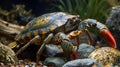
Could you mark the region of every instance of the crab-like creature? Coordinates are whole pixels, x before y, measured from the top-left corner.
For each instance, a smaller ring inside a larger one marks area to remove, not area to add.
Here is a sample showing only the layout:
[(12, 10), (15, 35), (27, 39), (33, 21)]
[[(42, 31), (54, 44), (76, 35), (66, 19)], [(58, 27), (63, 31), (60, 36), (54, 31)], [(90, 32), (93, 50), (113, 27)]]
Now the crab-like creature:
[[(43, 15), (39, 17), (34, 19), (27, 24), (24, 30), (19, 33), (15, 38), (15, 42), (10, 43), (8, 46), (12, 47), (18, 44), (25, 44), (24, 46), (17, 51), (16, 56), (19, 54), (30, 45), (30, 43), (40, 44), (41, 46), (37, 53), (36, 52), (37, 56), (36, 55), (37, 59), (37, 64), (39, 61), (39, 59), (42, 52), (45, 46), (45, 44), (52, 43), (58, 44), (60, 43), (64, 43), (65, 41), (63, 40), (70, 40), (75, 37), (76, 37), (82, 33), (82, 32), (86, 32), (86, 33), (88, 36), (90, 40), (90, 45), (91, 43), (91, 39), (89, 34), (87, 30), (88, 27), (93, 27), (97, 28), (100, 32), (100, 33), (111, 47), (116, 48), (116, 42), (114, 38), (108, 29), (105, 25), (93, 19), (88, 19), (81, 21), (80, 16), (78, 15), (72, 15), (67, 13), (61, 12), (55, 12), (53, 13), (48, 13)], [(75, 57), (74, 47), (70, 47), (67, 49), (72, 50), (73, 56)], [(56, 34), (58, 37), (53, 38)], [(64, 48), (66, 48), (69, 46), (65, 46), (63, 45)], [(67, 51), (69, 50), (65, 50), (63, 51)], [(63, 33), (60, 33), (61, 32)]]

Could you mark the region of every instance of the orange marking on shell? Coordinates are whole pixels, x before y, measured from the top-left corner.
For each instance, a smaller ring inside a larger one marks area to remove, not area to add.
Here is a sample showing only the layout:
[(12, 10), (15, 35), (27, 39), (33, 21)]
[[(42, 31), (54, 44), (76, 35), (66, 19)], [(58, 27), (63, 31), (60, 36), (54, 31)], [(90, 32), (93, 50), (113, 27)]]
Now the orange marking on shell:
[(44, 34), (46, 33), (46, 29), (41, 29), (43, 35)]
[(50, 31), (54, 30), (54, 26), (51, 26), (49, 27)]
[(61, 20), (57, 20), (55, 21), (56, 23), (55, 24), (59, 27), (63, 24), (59, 21)]
[(45, 16), (46, 17), (43, 17), (37, 20), (36, 23), (32, 26), (35, 27), (40, 25), (44, 25), (47, 24), (50, 20), (50, 18), (49, 18)]
[(36, 39), (38, 40), (34, 40), (36, 41), (33, 43), (38, 44), (40, 43), (40, 39)]
[(35, 36), (38, 35), (38, 30), (35, 30), (34, 33)]
[(25, 36), (25, 34), (24, 36), (23, 34), (21, 39), (26, 43)]
[(28, 31), (27, 35), (29, 38), (30, 40), (31, 38), (31, 33), (29, 32)]

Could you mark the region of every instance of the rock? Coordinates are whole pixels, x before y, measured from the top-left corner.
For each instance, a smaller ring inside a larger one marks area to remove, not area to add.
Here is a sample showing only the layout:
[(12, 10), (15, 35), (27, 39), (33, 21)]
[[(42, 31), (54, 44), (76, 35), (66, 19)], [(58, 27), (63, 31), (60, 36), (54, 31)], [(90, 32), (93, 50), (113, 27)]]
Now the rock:
[(113, 7), (111, 12), (107, 20), (106, 19), (106, 24), (115, 38), (117, 46), (117, 47), (120, 51), (120, 45), (119, 47), (120, 41), (120, 36), (119, 38), (120, 28), (120, 6), (116, 6), (114, 7)]
[(58, 47), (58, 46), (51, 44), (47, 44), (46, 46), (45, 44), (46, 50), (46, 52), (49, 57), (52, 57), (56, 55), (56, 54), (61, 52), (61, 51)]
[(120, 31), (120, 6), (114, 6), (116, 7), (112, 7), (112, 10), (107, 20), (106, 21), (107, 26), (112, 30), (116, 30)]
[(95, 60), (91, 59), (76, 59), (78, 60), (73, 60), (68, 62), (61, 67), (91, 67), (95, 66), (96, 67), (100, 67), (100, 66)]
[(9, 63), (16, 64), (18, 63), (18, 60), (16, 56), (15, 55), (14, 51), (8, 47), (4, 45), (1, 43), (0, 44), (0, 63), (4, 63), (5, 64)]
[(89, 58), (96, 60), (101, 66), (112, 65), (110, 66), (115, 65), (120, 63), (120, 51), (114, 48), (108, 47), (101, 47), (103, 48), (99, 48), (92, 52), (89, 56)]
[(89, 54), (95, 50), (95, 48), (93, 46), (83, 43), (81, 44), (80, 44), (79, 48), (77, 52), (78, 52), (78, 58), (80, 59), (84, 58), (88, 58)]
[(63, 58), (57, 57), (49, 57), (45, 59), (44, 64), (44, 65), (56, 67), (62, 67), (63, 64), (65, 64), (65, 60)]

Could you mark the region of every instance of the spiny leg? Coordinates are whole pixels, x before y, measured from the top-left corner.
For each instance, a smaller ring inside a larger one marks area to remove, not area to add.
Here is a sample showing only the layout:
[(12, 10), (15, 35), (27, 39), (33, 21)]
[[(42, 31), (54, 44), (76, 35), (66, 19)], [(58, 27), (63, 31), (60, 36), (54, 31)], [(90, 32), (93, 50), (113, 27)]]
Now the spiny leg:
[(16, 52), (15, 56), (16, 56), (26, 49), (30, 44), (40, 38), (38, 34), (37, 36), (36, 36), (32, 39), (26, 44)]
[(45, 41), (44, 39), (43, 43), (37, 52), (36, 57), (36, 61), (38, 65), (39, 63), (40, 56), (44, 49), (46, 44), (50, 42), (53, 37), (53, 34), (52, 33), (48, 35), (46, 39), (45, 37)]

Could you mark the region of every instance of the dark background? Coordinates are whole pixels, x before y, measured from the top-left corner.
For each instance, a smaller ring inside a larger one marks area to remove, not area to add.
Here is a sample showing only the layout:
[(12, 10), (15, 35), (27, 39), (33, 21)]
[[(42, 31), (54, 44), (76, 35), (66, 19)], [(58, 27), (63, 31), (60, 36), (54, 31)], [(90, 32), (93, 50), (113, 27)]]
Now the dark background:
[[(51, 7), (51, 3), (57, 3), (58, 0), (0, 0), (0, 8), (7, 10), (10, 10), (11, 9), (13, 5), (20, 4), (24, 4), (25, 6), (26, 11), (27, 10), (31, 10), (32, 8), (32, 13), (36, 15), (37, 16), (38, 16), (45, 13), (50, 12), (55, 8), (52, 6)], [(54, 11), (55, 11), (55, 10), (54, 9)], [(56, 11), (57, 11), (57, 10), (56, 9)]]

